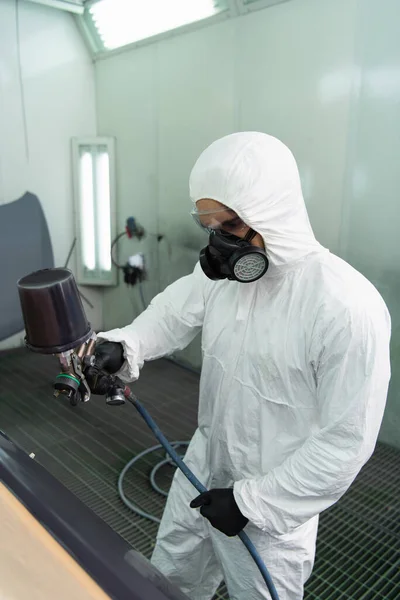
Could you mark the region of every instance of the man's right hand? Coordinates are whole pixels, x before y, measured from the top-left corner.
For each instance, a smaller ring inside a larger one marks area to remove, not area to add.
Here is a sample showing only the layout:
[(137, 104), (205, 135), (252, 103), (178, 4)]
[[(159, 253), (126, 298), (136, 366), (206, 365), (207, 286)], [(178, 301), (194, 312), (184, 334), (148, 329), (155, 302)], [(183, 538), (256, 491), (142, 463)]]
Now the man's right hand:
[(88, 368), (85, 372), (85, 376), (90, 389), (93, 394), (100, 395), (105, 395), (109, 387), (109, 379), (107, 374), (113, 374), (120, 370), (124, 362), (124, 358), (123, 347), (121, 343), (105, 341), (98, 344), (95, 350), (95, 362), (94, 366)]

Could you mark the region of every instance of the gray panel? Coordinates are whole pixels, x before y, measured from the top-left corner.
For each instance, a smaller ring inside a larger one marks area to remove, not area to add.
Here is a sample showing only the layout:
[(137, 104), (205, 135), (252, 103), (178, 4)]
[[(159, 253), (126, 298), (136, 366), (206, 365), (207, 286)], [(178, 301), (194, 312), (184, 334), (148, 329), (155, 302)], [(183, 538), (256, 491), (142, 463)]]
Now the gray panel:
[(0, 306), (0, 341), (8, 338), (24, 328), (16, 284), (18, 279), (33, 271), (54, 266), (53, 252), (47, 223), (39, 200), (34, 194), (27, 192), (20, 199), (0, 207), (0, 263), (1, 283)]

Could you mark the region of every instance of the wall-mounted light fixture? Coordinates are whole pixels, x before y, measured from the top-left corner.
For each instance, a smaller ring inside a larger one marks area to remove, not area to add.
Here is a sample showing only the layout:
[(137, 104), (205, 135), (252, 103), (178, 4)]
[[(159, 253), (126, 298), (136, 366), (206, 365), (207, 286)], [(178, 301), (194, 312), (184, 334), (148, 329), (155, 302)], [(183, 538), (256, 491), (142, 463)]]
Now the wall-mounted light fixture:
[(92, 285), (111, 286), (117, 284), (117, 270), (113, 267), (111, 257), (111, 244), (116, 234), (116, 197), (115, 174), (115, 144), (113, 138), (73, 138), (72, 143), (75, 217), (77, 244), (77, 280), (79, 284)]

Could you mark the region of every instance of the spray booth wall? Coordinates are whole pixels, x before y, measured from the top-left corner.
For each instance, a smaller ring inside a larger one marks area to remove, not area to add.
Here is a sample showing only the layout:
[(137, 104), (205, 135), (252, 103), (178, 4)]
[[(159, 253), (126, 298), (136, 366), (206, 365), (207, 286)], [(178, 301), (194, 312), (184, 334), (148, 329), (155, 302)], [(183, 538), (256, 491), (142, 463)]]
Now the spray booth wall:
[[(12, 0), (0, 0), (0, 205), (14, 202), (28, 191), (38, 196), (50, 233), (55, 265), (64, 265), (74, 236), (70, 138), (79, 135), (94, 135), (96, 131), (94, 70), (86, 47), (71, 15), (65, 12), (31, 3)], [(95, 306), (93, 310), (85, 306), (89, 317), (95, 327), (99, 327), (102, 320), (102, 295), (96, 289), (83, 291)], [(34, 232), (23, 236), (24, 229), (14, 225), (14, 236), (19, 236), (20, 255), (29, 253), (30, 243), (35, 243)], [(22, 345), (23, 331), (1, 342), (0, 349)], [(0, 239), (0, 252), (7, 252), (6, 241)], [(8, 268), (13, 269), (14, 254), (10, 255)], [(29, 218), (27, 213), (23, 213), (20, 219)], [(7, 211), (0, 211), (3, 216)]]
[[(161, 233), (166, 237), (158, 244), (154, 234), (141, 243), (126, 240), (120, 247), (120, 259), (143, 249), (149, 267), (149, 281), (144, 285), (147, 300), (173, 280), (192, 271), (205, 238), (189, 217), (188, 177), (196, 157), (214, 139), (237, 130), (260, 130), (278, 136), (293, 150), (300, 168), (305, 198), (316, 235), (323, 244), (353, 264), (375, 283), (387, 302), (393, 317), (393, 382), (381, 438), (386, 441), (399, 445), (400, 397), (400, 313), (399, 293), (400, 249), (398, 242), (400, 170), (397, 165), (400, 148), (400, 38), (396, 29), (400, 16), (399, 0), (294, 0), (190, 33), (115, 55), (96, 64), (99, 134), (117, 135), (118, 224), (123, 228), (125, 218), (134, 214), (151, 234)], [(128, 324), (141, 308), (137, 290), (127, 290), (123, 284), (104, 293), (105, 329)], [(198, 339), (179, 357), (195, 365), (200, 365), (200, 345)]]

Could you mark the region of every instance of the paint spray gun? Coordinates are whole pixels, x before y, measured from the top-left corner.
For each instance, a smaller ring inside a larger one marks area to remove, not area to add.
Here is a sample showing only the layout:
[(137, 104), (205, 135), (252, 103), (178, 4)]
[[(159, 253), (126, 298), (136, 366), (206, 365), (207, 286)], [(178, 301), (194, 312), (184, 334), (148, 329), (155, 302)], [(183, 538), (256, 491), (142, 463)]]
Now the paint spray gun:
[[(86, 317), (74, 276), (70, 270), (63, 268), (54, 268), (35, 272), (18, 281), (18, 288), (26, 332), (25, 345), (32, 351), (36, 353), (57, 355), (61, 369), (54, 382), (54, 393), (56, 397), (61, 394), (67, 397), (72, 406), (91, 400), (91, 392), (85, 376), (85, 369), (95, 366), (95, 355), (96, 335)], [(102, 377), (107, 378), (105, 387), (107, 387), (106, 402), (112, 405), (125, 404), (124, 385), (115, 377), (102, 372)]]

